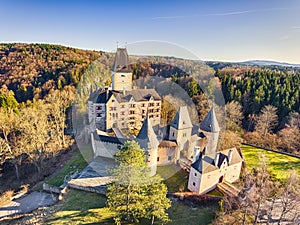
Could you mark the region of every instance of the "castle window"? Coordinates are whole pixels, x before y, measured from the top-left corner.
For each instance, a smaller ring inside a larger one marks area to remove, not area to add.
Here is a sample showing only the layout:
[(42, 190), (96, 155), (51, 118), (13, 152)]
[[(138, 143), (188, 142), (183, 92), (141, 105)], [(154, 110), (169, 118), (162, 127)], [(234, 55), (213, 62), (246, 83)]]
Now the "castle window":
[(122, 103), (121, 108), (125, 108), (125, 105), (123, 104)]
[(156, 108), (156, 112), (159, 112), (161, 110), (157, 109)]
[(121, 115), (125, 115), (125, 112), (123, 111), (122, 110)]
[(184, 120), (183, 123), (184, 126), (186, 124)]
[(152, 109), (150, 109), (149, 112), (152, 113), (155, 111)]
[(197, 173), (196, 173), (193, 175), (197, 176)]
[(102, 117), (102, 114), (101, 113), (97, 113), (97, 117)]
[(172, 134), (173, 138), (175, 135), (174, 131)]
[(157, 157), (157, 162), (159, 162), (159, 157)]
[(130, 111), (129, 113), (130, 115), (135, 114), (135, 111), (131, 110)]
[(112, 98), (112, 102), (115, 102), (114, 98), (113, 100)]
[(149, 103), (148, 106), (150, 107), (154, 107), (154, 103)]
[(160, 106), (160, 103), (155, 104), (158, 106)]
[(149, 115), (149, 118), (153, 118), (154, 116), (153, 115)]
[(145, 104), (143, 102), (142, 107), (145, 107)]
[(209, 176), (208, 174), (207, 179), (210, 179), (210, 175)]
[(122, 74), (121, 77), (125, 77), (126, 76)]
[(193, 182), (193, 186), (195, 186), (195, 182)]
[(159, 117), (159, 114), (157, 114), (156, 117)]
[(96, 110), (102, 110), (102, 106), (98, 106), (97, 105)]
[(168, 161), (171, 161), (172, 157), (170, 156), (168, 156)]
[(183, 137), (186, 137), (186, 133), (183, 133)]

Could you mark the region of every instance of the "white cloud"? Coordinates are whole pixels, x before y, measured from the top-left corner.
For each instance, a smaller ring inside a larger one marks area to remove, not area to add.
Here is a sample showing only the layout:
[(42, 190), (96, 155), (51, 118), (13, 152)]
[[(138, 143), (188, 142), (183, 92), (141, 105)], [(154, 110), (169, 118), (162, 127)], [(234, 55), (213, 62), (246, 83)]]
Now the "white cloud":
[(290, 8), (269, 8), (267, 9), (259, 9), (249, 10), (239, 11), (223, 12), (217, 13), (199, 14), (190, 15), (174, 16), (160, 16), (148, 18), (145, 19), (156, 20), (163, 20), (180, 19), (190, 18), (201, 17), (210, 17), (210, 16), (214, 17), (231, 16), (247, 14), (254, 13), (264, 12), (279, 11), (286, 10)]

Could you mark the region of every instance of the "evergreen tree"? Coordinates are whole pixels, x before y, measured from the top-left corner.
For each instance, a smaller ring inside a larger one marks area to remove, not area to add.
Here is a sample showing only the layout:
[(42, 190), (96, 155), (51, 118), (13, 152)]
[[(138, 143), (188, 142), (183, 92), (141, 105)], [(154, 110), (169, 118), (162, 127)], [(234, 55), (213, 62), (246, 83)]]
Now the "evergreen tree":
[(114, 156), (119, 163), (119, 167), (113, 168), (111, 172), (114, 178), (113, 182), (108, 186), (107, 201), (108, 206), (111, 210), (115, 211), (117, 215), (115, 220), (118, 225), (122, 221), (133, 222), (137, 222), (142, 218), (151, 218), (153, 222), (155, 216), (163, 222), (168, 220), (168, 216), (165, 210), (170, 207), (170, 203), (166, 196), (166, 187), (157, 176), (153, 177), (148, 177), (149, 170), (146, 163), (146, 158), (143, 151), (136, 141), (127, 141), (119, 152)]

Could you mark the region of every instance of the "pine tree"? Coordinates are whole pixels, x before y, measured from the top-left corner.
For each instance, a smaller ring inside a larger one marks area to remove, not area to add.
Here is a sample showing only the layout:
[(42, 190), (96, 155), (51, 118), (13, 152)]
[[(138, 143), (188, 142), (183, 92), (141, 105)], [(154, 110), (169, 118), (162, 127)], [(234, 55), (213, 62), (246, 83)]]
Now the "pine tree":
[(168, 215), (165, 211), (170, 207), (170, 203), (166, 196), (167, 190), (166, 186), (161, 183), (161, 179), (157, 176), (153, 177), (148, 176), (149, 169), (147, 168), (146, 159), (144, 152), (140, 147), (136, 141), (127, 141), (119, 152), (114, 156), (119, 163), (119, 167), (113, 168), (111, 172), (114, 178), (113, 182), (108, 187), (107, 200), (107, 204), (110, 209), (114, 211), (117, 215), (115, 219), (116, 223), (120, 223), (122, 221), (133, 222), (137, 222), (142, 218), (151, 218), (153, 222), (155, 216), (163, 222), (168, 221)]

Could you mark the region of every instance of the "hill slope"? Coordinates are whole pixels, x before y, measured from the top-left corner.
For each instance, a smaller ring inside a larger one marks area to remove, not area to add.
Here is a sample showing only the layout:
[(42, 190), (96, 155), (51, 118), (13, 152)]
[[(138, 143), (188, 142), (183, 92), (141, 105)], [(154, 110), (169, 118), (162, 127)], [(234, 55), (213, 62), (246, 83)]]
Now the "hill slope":
[(98, 58), (103, 53), (94, 51), (76, 49), (57, 45), (41, 44), (18, 44), (0, 44), (0, 87), (4, 84), (11, 90), (13, 90), (18, 101), (26, 101), (27, 99), (31, 99), (36, 95), (40, 97), (46, 94), (49, 89), (54, 88), (61, 88), (66, 85), (79, 83), (80, 74), (90, 65), (92, 61)]

